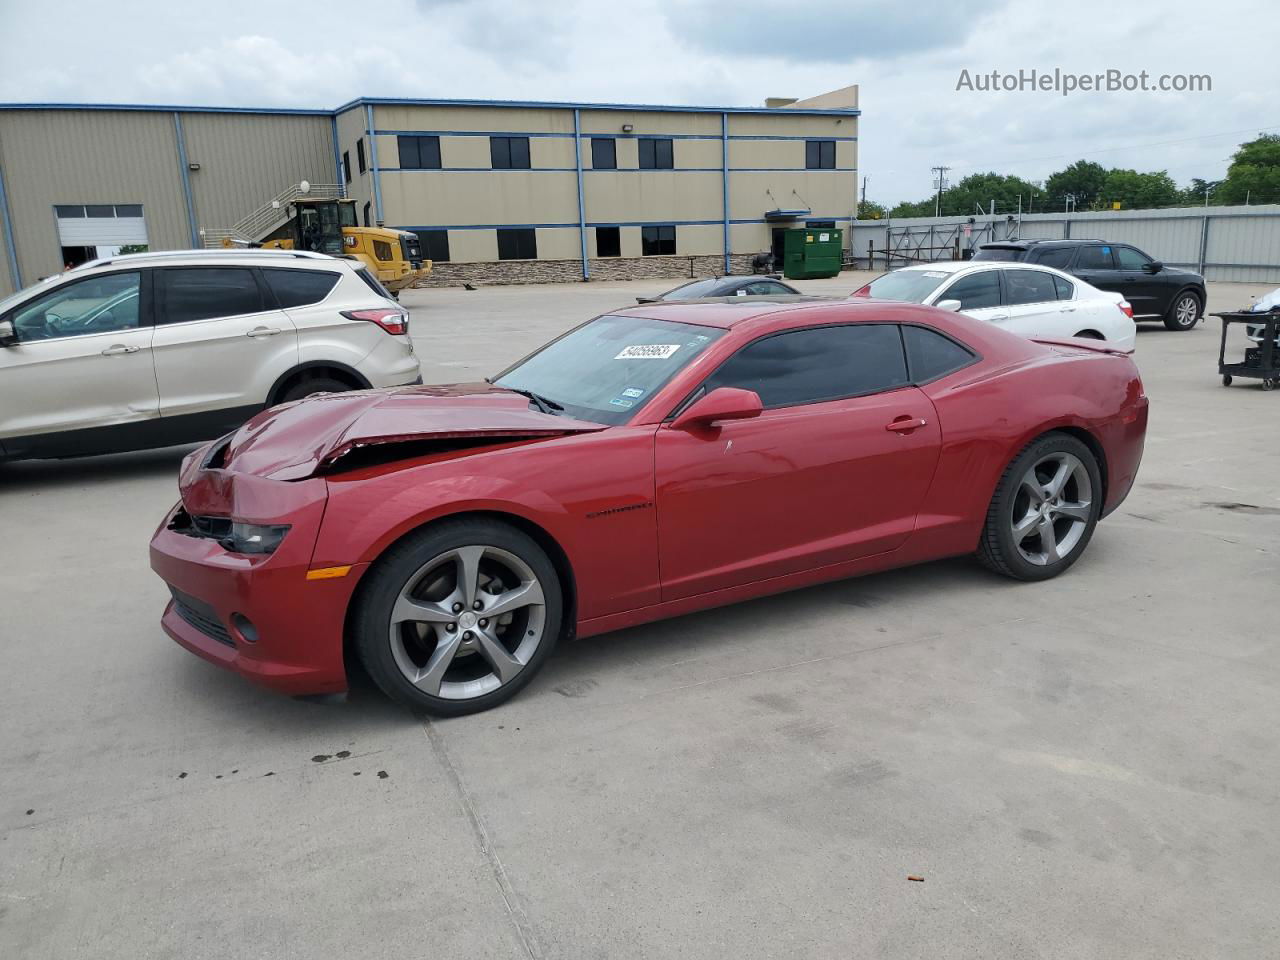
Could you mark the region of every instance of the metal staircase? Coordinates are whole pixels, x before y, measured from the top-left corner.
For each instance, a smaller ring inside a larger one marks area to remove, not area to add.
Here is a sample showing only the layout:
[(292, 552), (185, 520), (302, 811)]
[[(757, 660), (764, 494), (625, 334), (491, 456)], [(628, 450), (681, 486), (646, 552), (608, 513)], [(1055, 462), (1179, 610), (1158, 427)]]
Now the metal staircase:
[(310, 184), (308, 190), (304, 191), (299, 184), (293, 184), (228, 228), (201, 230), (205, 248), (222, 248), (226, 239), (234, 246), (244, 246), (261, 240), (287, 222), (290, 217), (288, 208), (290, 203), (298, 198), (319, 199), (337, 199), (343, 196), (342, 186), (337, 184)]

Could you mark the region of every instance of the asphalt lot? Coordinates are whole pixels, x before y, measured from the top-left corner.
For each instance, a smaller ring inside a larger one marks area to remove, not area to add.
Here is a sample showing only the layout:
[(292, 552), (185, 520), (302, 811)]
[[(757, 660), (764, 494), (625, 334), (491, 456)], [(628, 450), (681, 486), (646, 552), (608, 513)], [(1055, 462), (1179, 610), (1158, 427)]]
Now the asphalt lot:
[[(175, 469), (185, 449), (0, 467), (0, 691), (0, 958), (84, 958), (575, 957), (1248, 958), (1280, 952), (1280, 747), (1280, 650), (1275, 595), (1280, 566), (1280, 396), (1250, 383), (1224, 390), (1215, 374), (1219, 323), (1211, 319), (1188, 334), (1142, 328), (1137, 353), (1153, 408), (1139, 485), (1068, 575), (1045, 584), (1013, 584), (960, 560), (846, 581), (566, 645), (525, 693), (490, 713), (449, 721), (414, 720), (363, 685), (341, 706), (293, 701), (260, 691), (180, 650), (157, 626), (167, 592), (147, 566), (146, 541), (176, 494)], [(567, 326), (669, 283), (632, 283), (411, 291), (405, 295), (427, 380), (463, 380), (492, 373)], [(1235, 307), (1266, 288), (1216, 284), (1209, 308)], [(801, 283), (812, 292), (847, 293), (862, 279)]]

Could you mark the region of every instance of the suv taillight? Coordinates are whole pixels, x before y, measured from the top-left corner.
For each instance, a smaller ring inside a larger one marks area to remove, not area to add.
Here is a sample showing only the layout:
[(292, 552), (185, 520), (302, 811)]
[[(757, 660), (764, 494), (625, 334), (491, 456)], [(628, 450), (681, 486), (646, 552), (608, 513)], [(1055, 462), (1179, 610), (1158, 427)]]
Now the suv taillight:
[(1132, 306), (1128, 301), (1122, 301), (1118, 304), (1121, 310), (1128, 318), (1133, 319), (1134, 314)]
[(348, 319), (374, 322), (391, 335), (408, 335), (409, 315), (404, 311), (392, 308), (375, 308), (362, 310), (346, 311), (341, 311), (342, 315)]

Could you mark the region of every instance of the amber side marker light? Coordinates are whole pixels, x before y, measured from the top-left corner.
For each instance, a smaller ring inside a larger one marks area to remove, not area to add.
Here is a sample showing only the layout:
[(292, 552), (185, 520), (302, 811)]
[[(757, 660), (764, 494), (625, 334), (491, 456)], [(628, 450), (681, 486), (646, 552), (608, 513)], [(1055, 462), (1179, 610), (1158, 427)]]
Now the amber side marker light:
[(351, 569), (351, 565), (346, 565), (342, 566), (337, 566), (307, 570), (305, 577), (308, 580), (319, 580), (339, 578), (346, 576)]

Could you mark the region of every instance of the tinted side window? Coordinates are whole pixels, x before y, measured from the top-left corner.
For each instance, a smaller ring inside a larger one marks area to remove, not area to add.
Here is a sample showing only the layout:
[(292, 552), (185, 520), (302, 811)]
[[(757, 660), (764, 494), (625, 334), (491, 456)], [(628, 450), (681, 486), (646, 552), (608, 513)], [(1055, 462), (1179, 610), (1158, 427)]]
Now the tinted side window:
[(883, 391), (905, 385), (908, 381), (901, 339), (895, 326), (884, 324), (855, 324), (794, 331), (758, 340), (739, 351), (706, 381), (707, 391), (724, 385), (757, 391), (765, 408), (812, 403)]
[(336, 284), (339, 278), (339, 274), (323, 271), (270, 268), (264, 268), (263, 274), (280, 307), (285, 308), (303, 306), (316, 303), (324, 299)]
[(975, 355), (949, 338), (927, 328), (915, 326), (902, 326), (902, 332), (910, 368), (912, 383), (925, 383), (968, 365), (975, 360)]
[(1035, 259), (1035, 263), (1059, 269), (1065, 269), (1070, 264), (1076, 249), (1068, 246), (1041, 250)]
[(21, 342), (135, 329), (139, 326), (140, 283), (141, 275), (138, 271), (101, 275), (63, 285), (17, 308), (8, 317), (13, 320), (16, 335)]
[(1074, 296), (1074, 285), (1068, 281), (1060, 277), (1054, 276), (1054, 282), (1058, 300), (1071, 300)]
[(1005, 270), (1006, 303), (1010, 305), (1031, 304), (1052, 301), (1058, 299), (1052, 275), (1041, 271), (1022, 269)]
[(1075, 264), (1075, 270), (1109, 270), (1114, 269), (1110, 246), (1098, 245), (1087, 245), (1079, 248)]
[(1140, 270), (1152, 261), (1149, 258), (1134, 248), (1124, 246), (1115, 248), (1115, 256), (1118, 268), (1124, 270)]
[(960, 278), (938, 296), (935, 302), (948, 299), (960, 300), (962, 310), (977, 309), (998, 306), (1000, 302), (999, 278), (996, 270), (989, 270)]
[(157, 322), (166, 324), (255, 313), (263, 310), (260, 291), (250, 268), (214, 267), (210, 268), (178, 268), (157, 270), (157, 278), (162, 288), (162, 307), (157, 316)]

